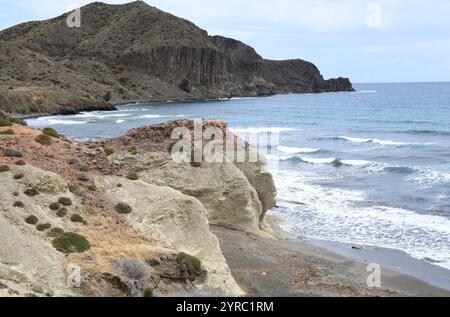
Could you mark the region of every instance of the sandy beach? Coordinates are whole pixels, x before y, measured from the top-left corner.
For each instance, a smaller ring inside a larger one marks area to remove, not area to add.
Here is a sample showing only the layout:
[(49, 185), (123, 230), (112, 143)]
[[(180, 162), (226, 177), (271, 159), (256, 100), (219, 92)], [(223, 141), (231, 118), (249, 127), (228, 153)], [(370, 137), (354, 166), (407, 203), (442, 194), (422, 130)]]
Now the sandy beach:
[[(212, 226), (212, 231), (218, 236), (222, 249), (234, 276), (238, 283), (248, 296), (263, 296), (300, 297), (323, 296), (390, 297), (395, 296), (399, 297), (450, 296), (450, 292), (413, 277), (391, 269), (386, 262), (386, 258), (392, 258), (387, 252), (379, 253), (378, 260), (373, 263), (379, 263), (382, 267), (381, 288), (370, 289), (367, 285), (367, 263), (363, 260), (364, 256), (357, 260), (348, 255), (339, 255), (336, 251), (332, 252), (323, 247), (307, 242), (289, 240), (281, 241), (261, 238), (237, 231)], [(428, 268), (429, 274), (433, 274), (433, 269)]]

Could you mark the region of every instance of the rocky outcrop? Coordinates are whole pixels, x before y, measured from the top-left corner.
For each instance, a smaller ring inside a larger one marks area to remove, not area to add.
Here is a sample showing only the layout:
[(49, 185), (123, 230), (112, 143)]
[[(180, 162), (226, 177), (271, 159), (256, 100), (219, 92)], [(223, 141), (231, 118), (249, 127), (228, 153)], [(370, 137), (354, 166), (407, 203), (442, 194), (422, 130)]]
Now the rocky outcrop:
[[(200, 259), (208, 272), (206, 284), (200, 286), (204, 291), (213, 294), (225, 294), (231, 296), (244, 295), (233, 278), (221, 251), (218, 240), (209, 230), (209, 224), (206, 211), (202, 204), (194, 198), (182, 194), (174, 189), (152, 185), (141, 181), (134, 182), (115, 177), (103, 177), (95, 179), (98, 188), (105, 192), (110, 200), (116, 204), (126, 202), (132, 207), (132, 212), (126, 216), (127, 221), (135, 228), (156, 240), (162, 241), (172, 249), (192, 255)], [(117, 187), (118, 182), (123, 186)]]
[(36, 113), (64, 113), (94, 108), (104, 110), (110, 108), (109, 102), (119, 103), (131, 100), (162, 100), (167, 99), (190, 100), (239, 96), (252, 96), (293, 92), (298, 93), (309, 92), (352, 91), (350, 80), (344, 78), (325, 80), (314, 65), (302, 60), (277, 61), (265, 60), (252, 48), (238, 41), (218, 36), (211, 37), (203, 30), (191, 23), (150, 6), (141, 1), (121, 5), (110, 5), (96, 2), (81, 8), (82, 18), (82, 28), (69, 28), (66, 23), (68, 14), (46, 21), (24, 23), (0, 32), (0, 109), (10, 112), (31, 114)]
[[(116, 153), (110, 157), (110, 161), (118, 161), (123, 168), (137, 172), (141, 180), (154, 185), (170, 187), (187, 195), (197, 198), (207, 210), (209, 223), (256, 234), (272, 234), (272, 230), (265, 230), (266, 226), (271, 227), (265, 220), (265, 213), (276, 205), (276, 190), (272, 176), (267, 170), (265, 157), (259, 156), (256, 162), (236, 162), (237, 155), (226, 153), (221, 162), (211, 163), (204, 161), (198, 164), (186, 163), (180, 163), (173, 159), (170, 148), (174, 142), (171, 138), (172, 131), (179, 126), (190, 130), (194, 129), (194, 122), (190, 120), (180, 120), (167, 122), (163, 124), (133, 129), (117, 139), (105, 141), (107, 145), (115, 148)], [(203, 128), (216, 127), (223, 131), (223, 135), (244, 142), (227, 130), (227, 125), (223, 121), (203, 121)], [(127, 150), (132, 147), (139, 149), (138, 153), (131, 153)], [(255, 149), (247, 145), (247, 158), (248, 152)], [(208, 143), (204, 140), (204, 147)]]
[(125, 178), (127, 171), (97, 153), (102, 150), (98, 143), (74, 143), (55, 136), (47, 146), (34, 141), (35, 137), (41, 135), (41, 131), (17, 125), (10, 125), (13, 134), (0, 137), (0, 240), (0, 295), (13, 296), (170, 296), (178, 295), (191, 296), (213, 295), (224, 296), (244, 295), (235, 281), (222, 254), (217, 238), (211, 233), (206, 209), (199, 200), (171, 188)]

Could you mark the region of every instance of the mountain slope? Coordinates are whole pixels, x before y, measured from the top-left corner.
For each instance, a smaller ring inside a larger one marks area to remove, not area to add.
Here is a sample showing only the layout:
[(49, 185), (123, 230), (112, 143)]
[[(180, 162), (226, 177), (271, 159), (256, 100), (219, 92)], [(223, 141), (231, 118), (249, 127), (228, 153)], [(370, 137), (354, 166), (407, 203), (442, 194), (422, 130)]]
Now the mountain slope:
[(62, 113), (78, 111), (84, 109), (109, 109), (108, 101), (121, 102), (129, 100), (197, 99), (237, 96), (251, 96), (292, 92), (352, 91), (350, 80), (344, 78), (324, 80), (319, 71), (313, 64), (300, 60), (278, 61), (265, 60), (252, 48), (238, 41), (218, 36), (211, 36), (190, 22), (159, 10), (140, 1), (120, 5), (110, 5), (102, 3), (93, 3), (81, 8), (81, 28), (69, 28), (66, 23), (68, 14), (45, 21), (24, 23), (0, 32), (0, 109), (14, 113)]

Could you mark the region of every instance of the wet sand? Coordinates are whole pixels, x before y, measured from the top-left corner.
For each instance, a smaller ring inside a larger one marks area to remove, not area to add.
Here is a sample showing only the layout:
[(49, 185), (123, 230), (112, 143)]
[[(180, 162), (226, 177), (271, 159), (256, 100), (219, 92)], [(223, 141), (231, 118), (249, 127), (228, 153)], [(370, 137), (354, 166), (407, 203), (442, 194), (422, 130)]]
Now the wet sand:
[[(332, 252), (316, 244), (300, 241), (289, 241), (271, 240), (257, 237), (237, 231), (212, 226), (212, 231), (218, 236), (224, 254), (236, 280), (248, 296), (268, 296), (281, 297), (296, 296), (300, 297), (321, 296), (383, 296), (450, 296), (450, 291), (435, 287), (421, 280), (391, 269), (382, 258), (390, 257), (387, 252), (379, 252), (378, 262), (374, 257), (371, 262), (364, 263), (363, 256), (359, 259), (349, 255), (339, 255), (336, 251)], [(382, 267), (381, 288), (368, 288), (367, 279), (370, 273), (367, 272), (367, 263), (379, 263)]]

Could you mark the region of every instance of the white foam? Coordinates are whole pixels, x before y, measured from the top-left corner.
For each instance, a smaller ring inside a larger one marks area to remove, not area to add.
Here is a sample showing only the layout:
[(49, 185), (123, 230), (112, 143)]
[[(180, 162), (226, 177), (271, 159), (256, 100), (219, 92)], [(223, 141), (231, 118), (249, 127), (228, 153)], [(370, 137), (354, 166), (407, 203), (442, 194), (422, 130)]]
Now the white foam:
[(307, 163), (314, 164), (332, 164), (339, 161), (338, 160), (337, 158), (303, 158), (302, 156), (301, 160)]
[(26, 120), (27, 123), (31, 126), (35, 126), (39, 127), (43, 126), (60, 125), (80, 125), (88, 123), (88, 121), (75, 120), (65, 119), (60, 119), (56, 117), (41, 117), (39, 118)]
[(300, 171), (289, 170), (291, 171), (273, 171), (274, 177), (278, 191), (279, 208), (271, 211), (284, 220), (283, 228), (297, 235), (317, 239), (364, 245), (370, 245), (401, 250), (418, 259), (429, 258), (438, 261), (437, 265), (450, 269), (450, 219), (441, 216), (420, 214), (410, 210), (383, 206), (364, 206), (363, 202), (367, 199), (365, 192), (335, 188), (327, 188), (317, 185), (308, 184), (309, 176)]
[(282, 146), (278, 146), (277, 149), (280, 152), (288, 154), (299, 154), (306, 153), (304, 154), (311, 153), (315, 153), (321, 150), (319, 149), (306, 148), (290, 147)]
[(156, 115), (146, 114), (148, 115), (144, 115), (137, 118), (144, 119), (150, 119), (165, 118), (169, 117), (170, 116)]
[(125, 120), (121, 119), (120, 119), (115, 122), (119, 124), (125, 122)]
[(341, 160), (341, 162), (343, 165), (354, 166), (367, 166), (376, 165), (377, 163), (371, 161), (363, 160)]
[(419, 184), (423, 184), (427, 185), (434, 184), (443, 184), (450, 183), (450, 172), (446, 172), (427, 170), (422, 170), (418, 173), (408, 178), (408, 181)]
[(251, 134), (270, 133), (276, 133), (291, 132), (296, 131), (298, 130), (293, 128), (273, 127), (250, 127), (246, 128), (230, 128), (230, 131), (237, 134)]
[(362, 138), (343, 136), (338, 137), (338, 139), (340, 139), (351, 142), (358, 143), (373, 143), (385, 146), (397, 146), (416, 145), (428, 145), (430, 144), (413, 143), (401, 142), (389, 140), (374, 139)]

